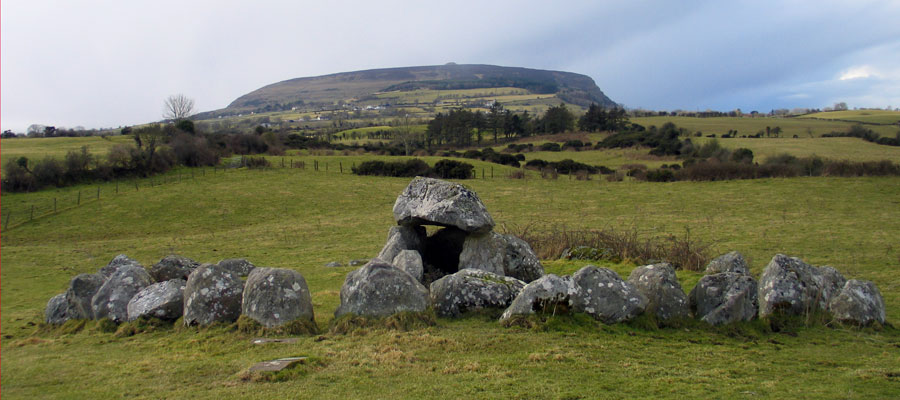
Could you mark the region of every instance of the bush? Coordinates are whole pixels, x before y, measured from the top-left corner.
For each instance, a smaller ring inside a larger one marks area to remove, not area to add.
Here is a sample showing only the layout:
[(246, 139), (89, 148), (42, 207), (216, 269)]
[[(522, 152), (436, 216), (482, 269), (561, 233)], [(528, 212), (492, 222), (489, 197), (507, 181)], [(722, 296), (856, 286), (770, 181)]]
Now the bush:
[(586, 171), (593, 174), (597, 173), (598, 169), (595, 167), (569, 159), (565, 159), (551, 164), (559, 173), (566, 174), (574, 173), (578, 171)]
[(570, 140), (565, 142), (562, 146), (563, 149), (569, 148), (577, 150), (579, 150), (586, 145), (585, 144), (579, 140)]
[(525, 167), (527, 168), (540, 170), (545, 168), (548, 166), (548, 162), (544, 160), (538, 159), (533, 159), (525, 163)]
[(460, 161), (443, 159), (437, 162), (433, 168), (432, 175), (439, 178), (448, 179), (468, 179), (472, 177), (473, 165)]
[(404, 177), (425, 176), (429, 175), (430, 169), (428, 165), (424, 161), (417, 159), (412, 159), (404, 161), (387, 162), (375, 160), (371, 161), (366, 161), (357, 166), (352, 168), (353, 173), (359, 175), (370, 175), (396, 177)]
[(658, 169), (656, 170), (652, 170), (647, 172), (646, 176), (646, 180), (652, 182), (668, 182), (675, 181), (675, 177), (674, 172), (670, 169)]
[(271, 164), (266, 158), (262, 157), (242, 157), (242, 167), (246, 167), (250, 169), (265, 168), (270, 168)]
[(561, 151), (561, 146), (557, 143), (552, 142), (549, 142), (542, 144), (539, 149), (542, 151), (546, 151), (557, 152)]

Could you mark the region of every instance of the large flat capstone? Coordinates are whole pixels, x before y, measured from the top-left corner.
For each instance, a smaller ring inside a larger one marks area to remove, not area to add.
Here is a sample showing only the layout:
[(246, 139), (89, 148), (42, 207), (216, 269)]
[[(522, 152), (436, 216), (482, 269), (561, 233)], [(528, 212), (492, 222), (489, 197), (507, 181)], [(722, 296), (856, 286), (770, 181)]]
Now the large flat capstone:
[(431, 178), (416, 177), (398, 197), (393, 208), (394, 217), (398, 224), (408, 226), (426, 225), (453, 226), (469, 233), (485, 233), (492, 230), (495, 223), (477, 194), (459, 184)]

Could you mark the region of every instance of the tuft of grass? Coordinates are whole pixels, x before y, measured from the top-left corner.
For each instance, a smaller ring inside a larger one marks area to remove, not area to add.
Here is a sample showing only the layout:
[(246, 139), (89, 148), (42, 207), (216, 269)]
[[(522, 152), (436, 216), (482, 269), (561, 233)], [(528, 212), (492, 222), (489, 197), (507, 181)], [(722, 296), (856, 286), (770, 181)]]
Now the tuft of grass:
[(245, 315), (241, 315), (236, 322), (237, 330), (240, 332), (260, 336), (293, 335), (315, 335), (319, 333), (318, 327), (314, 321), (300, 319), (292, 321), (277, 327), (267, 328), (255, 320)]
[(381, 329), (403, 331), (403, 332), (427, 328), (436, 325), (436, 317), (433, 310), (429, 309), (424, 312), (419, 313), (415, 312), (403, 312), (382, 318), (369, 318), (351, 314), (346, 314), (333, 320), (329, 328), (329, 333), (338, 335), (357, 334), (365, 334), (371, 329)]

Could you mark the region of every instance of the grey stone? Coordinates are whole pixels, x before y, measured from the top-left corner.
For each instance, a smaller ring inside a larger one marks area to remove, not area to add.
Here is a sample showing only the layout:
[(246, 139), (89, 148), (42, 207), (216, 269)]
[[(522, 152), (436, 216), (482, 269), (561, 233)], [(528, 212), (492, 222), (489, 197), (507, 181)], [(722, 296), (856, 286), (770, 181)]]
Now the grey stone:
[(544, 269), (537, 256), (529, 244), (524, 240), (513, 235), (501, 235), (505, 241), (505, 247), (504, 270), (505, 275), (511, 277), (521, 280), (527, 283), (537, 279), (544, 275)]
[(424, 225), (453, 226), (470, 233), (485, 233), (491, 231), (495, 223), (476, 193), (458, 184), (432, 178), (416, 177), (398, 197), (393, 208), (394, 217), (398, 224), (407, 226)]
[(119, 254), (112, 259), (108, 264), (99, 270), (99, 273), (103, 275), (107, 280), (121, 267), (130, 265), (131, 266), (138, 266), (143, 267), (140, 263), (124, 254)]
[(72, 279), (66, 292), (66, 298), (70, 312), (69, 317), (73, 319), (93, 319), (92, 300), (100, 288), (105, 283), (106, 279), (101, 273), (94, 274), (79, 274)]
[(393, 260), (402, 250), (414, 250), (421, 253), (425, 248), (426, 231), (423, 226), (393, 226), (390, 229), (386, 243), (377, 258), (387, 261)]
[(91, 302), (93, 317), (97, 319), (108, 318), (117, 323), (126, 321), (128, 317), (127, 306), (130, 300), (142, 289), (152, 284), (152, 279), (142, 266), (130, 264), (121, 266), (115, 272), (98, 290)]
[(750, 276), (732, 272), (725, 272), (705, 276), (701, 278), (689, 295), (690, 308), (695, 316), (712, 325), (720, 325), (743, 321), (750, 321), (756, 317), (758, 309), (758, 290), (756, 280)]
[(349, 266), (359, 266), (364, 265), (370, 261), (371, 260), (361, 259), (353, 259), (355, 260), (350, 260), (348, 263)]
[(336, 318), (348, 313), (366, 317), (382, 317), (401, 312), (423, 312), (428, 306), (428, 291), (425, 287), (409, 274), (378, 259), (374, 259), (366, 265), (348, 274), (340, 292), (341, 303), (335, 314)]
[(835, 319), (843, 323), (866, 326), (876, 322), (884, 325), (886, 318), (886, 313), (884, 301), (876, 285), (869, 281), (863, 281), (852, 279), (847, 281), (840, 293), (831, 299), (829, 309)]
[(44, 319), (47, 324), (61, 324), (69, 320), (69, 308), (65, 293), (62, 293), (51, 298), (48, 302), (44, 312)]
[(168, 255), (162, 259), (157, 263), (150, 267), (149, 273), (156, 282), (163, 282), (175, 279), (179, 279), (186, 280), (190, 273), (201, 264), (189, 258), (177, 255)]
[(267, 328), (278, 327), (293, 321), (299, 320), (314, 321), (314, 315), (311, 295), (304, 277), (298, 272), (291, 270), (259, 267), (253, 270), (247, 280), (244, 288), (242, 304), (242, 313), (248, 317), (258, 322)]
[(633, 270), (627, 281), (646, 297), (648, 301), (645, 312), (655, 314), (659, 320), (664, 320), (680, 317), (687, 317), (689, 313), (688, 299), (677, 279), (674, 268), (668, 263), (640, 266)]
[(430, 301), (436, 313), (441, 316), (450, 317), (455, 317), (466, 311), (490, 308), (506, 309), (525, 286), (525, 282), (516, 279), (495, 274), (482, 270), (464, 269), (454, 274), (445, 276), (432, 283), (430, 287)]
[(135, 295), (127, 304), (127, 310), (128, 320), (132, 321), (145, 316), (174, 321), (181, 317), (183, 313), (184, 295), (184, 290), (186, 285), (186, 281), (182, 279), (175, 279), (153, 284), (144, 288)]
[(822, 266), (814, 269), (813, 274), (813, 279), (818, 287), (819, 295), (817, 296), (819, 309), (823, 310), (827, 310), (832, 298), (840, 294), (847, 281), (845, 277), (841, 273), (831, 266)]
[(538, 313), (567, 313), (575, 304), (575, 298), (578, 291), (571, 277), (561, 277), (554, 274), (548, 274), (525, 285), (502, 315), (500, 320), (507, 320), (517, 315), (528, 315)]
[(742, 254), (736, 251), (733, 251), (720, 256), (712, 260), (706, 267), (705, 274), (708, 275), (726, 272), (732, 272), (750, 276), (750, 270), (748, 265)]
[(343, 264), (339, 263), (341, 262), (334, 261), (326, 264), (325, 263), (325, 267), (343, 267)]
[(302, 364), (307, 361), (308, 357), (289, 357), (275, 360), (260, 362), (250, 367), (248, 372), (278, 372), (292, 367), (298, 364)]
[(255, 267), (254, 265), (247, 260), (243, 258), (235, 258), (233, 259), (226, 259), (219, 261), (218, 266), (239, 276), (244, 277), (248, 276)]
[(242, 303), (243, 283), (237, 273), (217, 265), (205, 264), (199, 267), (189, 276), (184, 291), (184, 324), (188, 326), (195, 325), (207, 325), (217, 322), (233, 322), (240, 316)]
[(470, 235), (465, 238), (459, 258), (458, 269), (474, 269), (486, 271), (499, 275), (505, 275), (504, 268), (505, 242), (499, 233), (492, 232), (479, 235)]
[(642, 313), (647, 306), (648, 300), (642, 293), (629, 283), (621, 279), (617, 273), (609, 269), (588, 265), (575, 273), (572, 277), (573, 283), (577, 289), (574, 304), (576, 311), (587, 313), (603, 323), (610, 324), (627, 321)]
[(395, 257), (393, 259), (391, 263), (394, 267), (402, 270), (414, 277), (417, 281), (422, 282), (423, 280), (424, 267), (422, 258), (419, 252), (414, 250), (403, 250)]
[(777, 312), (793, 315), (803, 315), (820, 309), (824, 300), (822, 284), (834, 277), (825, 277), (817, 268), (809, 265), (797, 258), (776, 254), (765, 269), (759, 282), (759, 316), (762, 318)]

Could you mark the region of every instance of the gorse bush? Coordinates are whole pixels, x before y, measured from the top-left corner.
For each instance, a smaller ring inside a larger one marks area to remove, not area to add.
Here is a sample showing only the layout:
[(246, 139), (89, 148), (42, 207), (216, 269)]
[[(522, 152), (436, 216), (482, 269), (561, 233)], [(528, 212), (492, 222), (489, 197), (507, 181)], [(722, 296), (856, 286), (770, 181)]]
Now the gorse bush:
[(446, 159), (438, 161), (433, 168), (429, 167), (424, 161), (417, 159), (409, 159), (411, 160), (388, 162), (376, 160), (363, 162), (357, 166), (352, 167), (352, 173), (359, 175), (373, 175), (378, 176), (401, 177), (427, 176), (448, 179), (468, 179), (472, 177), (473, 165), (459, 161)]

